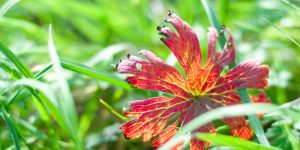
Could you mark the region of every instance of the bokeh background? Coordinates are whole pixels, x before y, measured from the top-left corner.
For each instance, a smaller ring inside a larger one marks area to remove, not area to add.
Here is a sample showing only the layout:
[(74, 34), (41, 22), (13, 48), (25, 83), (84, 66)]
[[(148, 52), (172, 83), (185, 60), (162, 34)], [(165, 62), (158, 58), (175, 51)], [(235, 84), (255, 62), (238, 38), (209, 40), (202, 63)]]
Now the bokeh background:
[[(200, 0), (61, 0), (21, 0), (0, 18), (0, 40), (5, 44), (28, 66), (33, 73), (37, 73), (51, 63), (48, 47), (48, 30), (50, 23), (52, 26), (54, 43), (60, 57), (89, 66), (103, 75), (122, 81), (125, 77), (116, 72), (115, 66), (121, 59), (125, 59), (128, 53), (136, 55), (138, 50), (145, 49), (150, 50), (158, 56), (172, 64), (174, 60), (169, 50), (160, 40), (161, 36), (156, 29), (157, 25), (166, 25), (163, 19), (167, 18), (168, 10), (172, 10), (192, 26), (198, 35), (202, 51), (205, 53), (207, 46), (207, 28), (211, 26)], [(296, 99), (300, 96), (300, 44), (296, 41), (300, 41), (300, 1), (296, 0), (211, 0), (212, 5), (221, 23), (227, 27), (233, 32), (237, 51), (237, 62), (241, 62), (246, 59), (256, 59), (270, 67), (269, 87), (266, 91), (274, 104), (283, 104)], [(141, 144), (140, 140), (130, 141), (125, 139), (118, 128), (123, 121), (115, 116), (98, 101), (100, 97), (121, 114), (123, 107), (128, 107), (127, 102), (138, 99), (145, 99), (149, 97), (158, 95), (159, 93), (128, 88), (117, 84), (113, 84), (109, 81), (95, 78), (65, 70), (72, 95), (75, 102), (77, 114), (79, 119), (79, 134), (85, 149), (99, 149), (103, 150), (110, 149), (150, 149), (150, 143)], [(27, 145), (22, 142), (23, 148), (44, 149), (73, 149), (71, 139), (57, 123), (54, 116), (39, 113), (35, 98), (25, 89), (6, 110), (14, 119), (21, 139), (27, 141)], [(5, 71), (0, 70), (0, 83), (1, 100), (10, 99), (20, 88), (11, 86), (14, 81)], [(14, 144), (4, 120), (0, 118), (0, 149), (14, 149)], [(39, 81), (55, 87), (54, 73), (50, 70)], [(2, 6), (8, 1), (0, 0), (0, 5)], [(1, 60), (7, 59), (4, 55), (0, 55)], [(181, 68), (177, 62), (176, 67)]]

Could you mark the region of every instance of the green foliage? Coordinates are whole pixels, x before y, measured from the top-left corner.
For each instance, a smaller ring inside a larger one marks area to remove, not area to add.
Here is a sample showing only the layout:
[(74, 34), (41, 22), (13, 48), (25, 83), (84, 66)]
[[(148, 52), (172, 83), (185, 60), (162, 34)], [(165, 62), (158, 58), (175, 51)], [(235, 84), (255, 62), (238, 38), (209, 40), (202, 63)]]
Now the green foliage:
[[(269, 88), (267, 94), (274, 104), (283, 106), (266, 105), (258, 106), (234, 106), (228, 111), (213, 111), (199, 117), (184, 128), (179, 139), (190, 139), (184, 133), (206, 122), (230, 115), (232, 116), (253, 114), (259, 110), (268, 112), (275, 109), (280, 113), (273, 112), (269, 113), (259, 120), (264, 130), (265, 135), (272, 147), (283, 149), (300, 149), (300, 105), (298, 99), (300, 91), (300, 53), (299, 49), (300, 33), (299, 27), (300, 3), (296, 0), (253, 1), (227, 0), (210, 0), (211, 5), (203, 3), (199, 0), (182, 1), (176, 0), (153, 0), (149, 1), (135, 0), (78, 0), (74, 1), (54, 0), (1, 0), (0, 5), (0, 94), (0, 149), (133, 149), (150, 149), (150, 143), (142, 143), (140, 139), (131, 141), (124, 139), (119, 129), (120, 124), (127, 119), (120, 115), (123, 107), (127, 107), (127, 101), (135, 99), (143, 99), (160, 95), (158, 92), (146, 92), (131, 88), (115, 70), (115, 65), (129, 53), (135, 54), (138, 50), (149, 49), (160, 57), (171, 61), (170, 52), (160, 41), (155, 26), (166, 24), (162, 21), (166, 16), (169, 9), (178, 14), (192, 26), (198, 34), (202, 50), (206, 51), (206, 36), (207, 28), (212, 23), (216, 27), (218, 18), (221, 25), (225, 25), (233, 32), (236, 44), (238, 63), (247, 58), (254, 58), (270, 66)], [(249, 141), (245, 141), (224, 135), (229, 133), (228, 128), (221, 122), (216, 122), (218, 129), (217, 135), (203, 134), (195, 135), (204, 140), (212, 141), (212, 148), (219, 146), (227, 146), (239, 149), (253, 147), (268, 148), (258, 143), (260, 140), (255, 137)], [(207, 8), (215, 11), (216, 16), (206, 14)], [(53, 31), (49, 33), (48, 28), (51, 23)], [(173, 63), (177, 68), (181, 69), (178, 63)], [(225, 144), (223, 139), (230, 141)], [(53, 32), (53, 37), (48, 36)], [(100, 103), (100, 99), (106, 100)]]
[(239, 138), (234, 137), (225, 135), (218, 134), (212, 135), (214, 134), (210, 134), (200, 133), (196, 135), (195, 136), (202, 140), (207, 141), (209, 141), (221, 146), (229, 146), (236, 149), (251, 150), (251, 149), (264, 150), (278, 150), (278, 148), (269, 147), (258, 144), (254, 142), (246, 141)]

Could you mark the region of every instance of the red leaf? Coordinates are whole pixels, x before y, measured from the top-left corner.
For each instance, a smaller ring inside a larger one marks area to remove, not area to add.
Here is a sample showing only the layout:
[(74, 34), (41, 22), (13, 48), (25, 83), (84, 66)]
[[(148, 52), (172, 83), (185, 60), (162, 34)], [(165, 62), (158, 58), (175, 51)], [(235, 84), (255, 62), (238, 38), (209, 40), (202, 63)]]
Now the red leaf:
[[(143, 50), (138, 53), (145, 56), (149, 61), (149, 62), (143, 59), (134, 56), (128, 55), (128, 60), (124, 60), (120, 62), (117, 66), (117, 70), (122, 73), (132, 74), (135, 76), (129, 76), (126, 80), (132, 85), (137, 88), (154, 90), (171, 93), (178, 96), (187, 97), (190, 95), (186, 89), (184, 79), (180, 73), (173, 67), (166, 64), (160, 59), (150, 52), (145, 50)], [(142, 65), (139, 67), (138, 65)]]
[(230, 128), (231, 132), (233, 136), (238, 136), (244, 139), (250, 139), (252, 135), (252, 131), (251, 131), (250, 127), (246, 121), (244, 117), (233, 117), (229, 118), (224, 118), (224, 122), (228, 124)]
[[(143, 140), (146, 141), (150, 140), (150, 138), (156, 136), (165, 130), (164, 128), (173, 116), (177, 114), (184, 115), (184, 111), (191, 105), (191, 101), (186, 101), (188, 100), (178, 97), (171, 98), (163, 97), (157, 97), (131, 103), (130, 102), (131, 107), (130, 111), (125, 112), (126, 117), (133, 117), (138, 119), (133, 120), (122, 125), (121, 128), (124, 134), (128, 138), (137, 138), (143, 136)], [(179, 119), (181, 118), (177, 118), (177, 120)]]
[(167, 27), (158, 27), (160, 34), (164, 35), (167, 37), (161, 39), (172, 51), (175, 56), (182, 66), (188, 76), (189, 74), (193, 74), (195, 68), (200, 68), (202, 63), (201, 54), (200, 48), (197, 36), (190, 26), (185, 22), (180, 19), (177, 15), (171, 12), (169, 14), (169, 18), (165, 20), (167, 23), (171, 23), (176, 29), (178, 34), (177, 34), (169, 28)]
[[(233, 41), (233, 37), (230, 32), (225, 46), (221, 52), (216, 52), (216, 44), (218, 36), (217, 30), (212, 27), (209, 28), (208, 37), (208, 54), (206, 63), (202, 67), (202, 58), (197, 36), (189, 25), (180, 19), (177, 15), (170, 13), (170, 18), (165, 21), (171, 23), (177, 31), (177, 33), (166, 27), (157, 27), (161, 34), (166, 37), (161, 39), (172, 51), (185, 71), (186, 77), (184, 77), (173, 67), (166, 64), (160, 59), (150, 52), (143, 50), (138, 53), (147, 57), (147, 60), (137, 57), (128, 55), (128, 60), (121, 61), (117, 66), (117, 70), (122, 73), (131, 75), (126, 80), (133, 86), (142, 89), (154, 90), (173, 94), (173, 97), (155, 97), (144, 100), (139, 100), (129, 103), (131, 109), (125, 112), (125, 115), (133, 119), (120, 127), (127, 138), (141, 138), (145, 142), (154, 139), (152, 146), (157, 147), (165, 143), (172, 138), (181, 127), (200, 115), (212, 109), (242, 103), (237, 90), (249, 88), (254, 89), (263, 89), (267, 88), (268, 66), (261, 65), (254, 61), (247, 61), (240, 64), (221, 76), (221, 73), (225, 67), (234, 62), (235, 56), (235, 47)], [(248, 139), (252, 136), (252, 132), (244, 117), (238, 117), (224, 118), (223, 120), (229, 127), (233, 136), (238, 136), (244, 139)], [(190, 143), (190, 149), (195, 150), (201, 150), (209, 146), (209, 143), (193, 138)], [(216, 133), (213, 123), (209, 123), (191, 132), (203, 132)], [(266, 98), (264, 92), (260, 94), (251, 96), (252, 103), (262, 102), (267, 103), (271, 101)], [(183, 145), (183, 141), (173, 146), (173, 149), (178, 149)]]

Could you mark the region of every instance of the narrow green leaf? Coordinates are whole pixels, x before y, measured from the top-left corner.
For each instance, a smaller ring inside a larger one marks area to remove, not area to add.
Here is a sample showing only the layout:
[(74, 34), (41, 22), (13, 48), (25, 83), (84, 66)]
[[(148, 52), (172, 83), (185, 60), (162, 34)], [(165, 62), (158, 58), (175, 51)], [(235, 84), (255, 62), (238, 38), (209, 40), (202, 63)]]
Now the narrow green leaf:
[(300, 47), (300, 43), (295, 40), (291, 35), (285, 32), (281, 29), (279, 28), (281, 27), (279, 27), (270, 21), (265, 18), (263, 18), (263, 20), (271, 25), (283, 35), (285, 36), (295, 44), (299, 47)]
[[(60, 62), (63, 68), (67, 69), (68, 70), (76, 72), (80, 74), (87, 75), (87, 76), (102, 80), (116, 86), (121, 87), (127, 90), (131, 91), (134, 89), (125, 82), (112, 74), (105, 73), (95, 69), (82, 64), (74, 61), (63, 58), (60, 58)], [(45, 73), (49, 71), (53, 66), (53, 64), (49, 64), (42, 70), (35, 75), (36, 78), (39, 79)]]
[[(203, 6), (205, 10), (212, 25), (213, 26), (217, 29), (219, 33), (223, 33), (221, 31), (222, 29), (220, 24), (217, 18), (217, 17), (214, 12), (213, 8), (212, 8), (210, 3), (209, 0), (201, 0)], [(220, 34), (218, 40), (220, 46), (223, 47), (224, 47), (224, 46), (226, 42), (226, 38), (224, 34)]]
[[(38, 102), (42, 104), (37, 107), (40, 108), (39, 106), (43, 106), (41, 114), (43, 115), (43, 113), (44, 112), (51, 112), (52, 115), (56, 117), (55, 118), (63, 130), (64, 131), (73, 137), (75, 137), (71, 135), (77, 134), (72, 132), (71, 132), (68, 127), (67, 124), (62, 116), (62, 115), (60, 112), (52, 102), (44, 95), (40, 93), (35, 91), (34, 89), (29, 86), (27, 86), (27, 88), (33, 95), (38, 101)], [(27, 78), (34, 78), (34, 76), (32, 73), (22, 61), (7, 47), (0, 41), (0, 51), (6, 56), (9, 61), (11, 61), (22, 75)], [(48, 117), (49, 118), (50, 118), (49, 114)]]
[(229, 136), (227, 135), (217, 134), (199, 133), (195, 133), (193, 136), (205, 141), (211, 142), (220, 146), (229, 146), (236, 149), (247, 150), (254, 150), (252, 149), (259, 150), (278, 150), (278, 148), (272, 147), (267, 147), (254, 142), (241, 139), (241, 138)]
[(0, 50), (19, 70), (23, 75), (24, 76), (28, 78), (32, 78), (34, 77), (33, 75), (22, 61), (7, 47), (0, 41)]
[(283, 125), (285, 134), (288, 136), (288, 140), (289, 140), (292, 146), (293, 150), (299, 150), (300, 148), (300, 142), (298, 138), (297, 140), (297, 137), (293, 134), (291, 129), (290, 128), (287, 124), (285, 124)]
[(13, 85), (14, 86), (24, 85), (25, 86), (30, 87), (30, 89), (36, 89), (44, 94), (45, 95), (40, 94), (38, 97), (37, 94), (31, 91), (36, 97), (40, 98), (40, 99), (46, 107), (46, 108), (52, 112), (58, 122), (62, 127), (65, 131), (68, 131), (64, 120), (62, 115), (58, 109), (57, 108), (57, 101), (53, 91), (51, 89), (48, 85), (37, 80), (33, 79), (28, 79), (24, 78), (24, 79), (17, 80)]
[(76, 107), (68, 84), (66, 80), (64, 72), (63, 72), (61, 64), (55, 47), (54, 44), (52, 36), (51, 26), (50, 24), (49, 31), (49, 36), (48, 40), (49, 54), (53, 64), (53, 68), (55, 73), (56, 82), (58, 86), (56, 93), (57, 93), (59, 99), (58, 104), (59, 107), (70, 131), (72, 137), (77, 146), (78, 149), (82, 149), (82, 145), (80, 140), (78, 137), (78, 118), (76, 110)]
[(127, 43), (121, 43), (117, 44), (111, 45), (101, 50), (85, 63), (86, 65), (90, 66), (94, 66), (100, 62), (106, 60), (111, 60), (113, 56), (113, 55), (126, 49), (133, 49), (133, 46)]
[[(219, 39), (219, 45), (222, 47), (224, 47), (226, 42), (226, 38), (224, 34), (221, 31), (221, 26), (219, 22), (209, 1), (210, 0), (201, 0), (201, 1), (206, 12), (212, 25), (218, 30), (220, 34)], [(267, 146), (271, 146), (270, 145), (264, 133), (263, 127), (262, 127), (258, 118), (256, 115), (249, 115), (250, 126), (252, 127), (254, 131), (256, 136), (261, 144), (263, 144)], [(241, 98), (243, 104), (244, 103), (251, 103), (251, 101), (246, 89), (239, 89), (238, 92)], [(236, 64), (235, 62), (230, 65), (229, 66), (230, 69), (236, 66)]]
[(35, 74), (35, 78), (38, 79), (40, 79), (44, 74), (50, 70), (53, 66), (54, 65), (50, 64), (48, 65), (43, 69), (37, 73)]
[(21, 78), (20, 74), (12, 67), (4, 60), (1, 60), (0, 63), (0, 67), (6, 72), (14, 79), (17, 79)]
[(46, 139), (48, 138), (47, 135), (42, 132), (34, 126), (33, 125), (29, 123), (24, 120), (17, 118), (15, 120), (16, 124), (17, 123), (23, 128), (32, 133), (37, 137), (41, 139)]
[(174, 137), (167, 143), (160, 148), (160, 150), (167, 150), (177, 143), (180, 142), (181, 136), (185, 136), (192, 131), (210, 122), (227, 117), (232, 117), (245, 115), (256, 114), (259, 112), (261, 113), (265, 113), (278, 110), (278, 107), (274, 105), (270, 104), (236, 104), (238, 105), (234, 105), (223, 107), (217, 108), (203, 114), (195, 118), (180, 129)]
[(57, 107), (58, 106), (56, 98), (54, 93), (56, 93), (47, 85), (49, 84), (46, 84), (37, 80), (33, 79), (23, 78), (25, 79), (21, 79), (14, 82), (13, 86), (25, 85), (38, 90), (45, 94), (46, 98), (47, 96), (48, 98), (51, 102), (52, 103)]
[(0, 9), (0, 18), (11, 8), (21, 0), (7, 0), (3, 6), (2, 4), (2, 7)]
[(20, 150), (20, 142), (18, 134), (15, 127), (14, 127), (10, 117), (9, 116), (6, 111), (5, 108), (1, 102), (1, 106), (0, 110), (2, 114), (2, 116), (6, 123), (9, 129), (11, 135), (13, 139), (15, 146), (17, 150)]
[(60, 60), (63, 68), (82, 74), (95, 78), (105, 81), (112, 84), (123, 88), (131, 91), (132, 89), (127, 83), (123, 81), (111, 74), (106, 74), (108, 73), (101, 72), (92, 68), (76, 62), (62, 58)]
[(102, 105), (103, 104), (104, 107), (106, 108), (117, 117), (122, 120), (125, 121), (129, 121), (128, 118), (127, 118), (119, 113), (112, 107), (103, 100), (101, 99), (99, 99), (99, 101)]
[(7, 100), (6, 99), (4, 103), (5, 107), (6, 108), (10, 106), (8, 105), (10, 105), (16, 101), (19, 95), (23, 92), (25, 88), (23, 86), (22, 88), (15, 92), (16, 93), (11, 94), (11, 95)]
[(300, 7), (294, 4), (287, 0), (282, 0), (282, 1), (291, 7), (297, 10), (298, 12), (300, 9)]

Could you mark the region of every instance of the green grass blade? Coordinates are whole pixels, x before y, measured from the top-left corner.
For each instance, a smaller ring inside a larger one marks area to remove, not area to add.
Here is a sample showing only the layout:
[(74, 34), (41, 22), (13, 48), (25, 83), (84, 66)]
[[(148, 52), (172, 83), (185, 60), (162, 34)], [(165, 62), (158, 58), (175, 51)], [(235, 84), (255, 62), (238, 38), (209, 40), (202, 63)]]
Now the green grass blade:
[(1, 102), (1, 108), (0, 108), (2, 115), (2, 116), (6, 123), (9, 129), (11, 135), (13, 139), (15, 146), (17, 150), (20, 150), (20, 144), (19, 140), (20, 142), (19, 137), (17, 131), (12, 122), (11, 119), (7, 113), (5, 108)]
[(50, 70), (53, 66), (54, 65), (50, 64), (48, 65), (43, 69), (37, 73), (35, 74), (35, 78), (38, 79), (40, 79), (44, 74)]
[[(45, 96), (41, 94), (36, 93), (32, 88), (28, 88), (28, 89), (39, 102), (42, 103), (44, 108), (43, 109), (47, 108), (55, 117), (58, 123), (66, 133), (69, 133), (66, 127), (66, 124), (63, 119), (60, 113), (57, 109), (55, 105)], [(20, 59), (7, 47), (0, 41), (0, 50), (16, 67), (22, 75), (28, 78), (34, 78), (34, 76), (32, 73)]]
[(111, 60), (114, 54), (118, 53), (127, 49), (134, 49), (133, 46), (127, 43), (118, 43), (120, 44), (111, 45), (101, 50), (85, 63), (86, 65), (90, 66), (94, 66), (100, 62), (101, 62), (105, 60)]
[[(133, 89), (132, 87), (122, 80), (121, 80), (117, 77), (111, 74), (106, 73), (87, 66), (77, 62), (63, 58), (60, 58), (60, 62), (63, 68), (64, 68), (71, 71), (91, 77), (105, 81), (113, 85), (115, 85), (119, 87), (121, 87), (127, 90), (132, 91)], [(35, 76), (37, 79), (41, 77), (44, 73), (48, 72), (53, 66), (54, 65), (50, 64), (49, 65), (35, 75)]]
[(0, 50), (19, 70), (23, 75), (24, 76), (28, 78), (32, 78), (34, 77), (32, 73), (30, 71), (22, 61), (7, 47), (0, 41)]
[(199, 133), (195, 133), (194, 136), (204, 141), (208, 141), (218, 145), (221, 146), (229, 146), (236, 149), (247, 150), (254, 150), (252, 149), (259, 150), (278, 150), (278, 148), (271, 147), (267, 147), (254, 142), (241, 139), (237, 137), (228, 136), (228, 135), (217, 134)]
[(18, 79), (21, 78), (20, 74), (12, 67), (4, 60), (0, 60), (0, 67), (6, 72), (14, 79)]
[(78, 116), (76, 111), (76, 107), (68, 84), (66, 80), (65, 75), (62, 68), (53, 40), (52, 35), (51, 26), (50, 24), (49, 31), (49, 36), (48, 40), (49, 54), (53, 64), (53, 68), (55, 73), (55, 77), (57, 82), (58, 88), (56, 92), (56, 95), (58, 95), (59, 101), (58, 100), (58, 105), (63, 116), (71, 133), (71, 135), (74, 141), (77, 145), (77, 149), (82, 149), (82, 145), (80, 140), (78, 137)]
[[(259, 119), (258, 118), (256, 114), (252, 114), (248, 115), (250, 125), (253, 129), (255, 133), (256, 136), (261, 144), (268, 146), (270, 146), (270, 145), (266, 136), (265, 135), (264, 131)], [(244, 103), (251, 103), (250, 97), (249, 96), (246, 90), (238, 90), (238, 92), (241, 98), (242, 102), (242, 103), (246, 104)]]
[[(258, 118), (256, 115), (249, 115), (250, 126), (252, 127), (254, 131), (256, 136), (261, 144), (263, 144), (267, 146), (271, 146), (270, 145), (264, 133), (263, 127), (262, 127)], [(219, 33), (221, 33), (221, 26), (213, 10), (209, 1), (210, 0), (201, 0), (201, 1), (206, 12), (213, 26), (218, 29)], [(243, 104), (244, 103), (251, 103), (251, 101), (246, 89), (240, 89), (242, 90), (238, 90), (238, 92), (241, 98)], [(219, 39), (219, 45), (223, 48), (226, 42), (226, 39), (224, 34), (220, 34)], [(229, 66), (230, 69), (236, 66), (236, 64), (235, 62)]]
[(297, 10), (298, 12), (300, 9), (300, 7), (294, 4), (287, 0), (282, 0), (282, 1), (291, 7)]
[(23, 92), (25, 88), (21, 88), (21, 89), (12, 94), (7, 100), (5, 100), (4, 104), (6, 109), (8, 107), (17, 100), (18, 96), (20, 96), (22, 92)]
[[(209, 0), (201, 0), (203, 6), (213, 27), (214, 27), (219, 31), (217, 32), (221, 33), (221, 26), (218, 20), (216, 15), (215, 14), (213, 8), (212, 8), (210, 3)], [(226, 39), (224, 35), (225, 34), (220, 34), (218, 40), (220, 46), (223, 47), (224, 47), (225, 43), (226, 43)]]
[(23, 78), (25, 79), (21, 79), (14, 82), (13, 86), (17, 86), (22, 85), (28, 86), (34, 89), (36, 89), (45, 94), (45, 95), (51, 102), (53, 104), (57, 107), (58, 106), (56, 98), (54, 93), (55, 93), (48, 85), (48, 84), (43, 83), (37, 80), (33, 79)]
[(99, 71), (92, 68), (76, 62), (62, 58), (60, 59), (61, 61), (62, 67), (64, 67), (64, 68), (81, 74), (85, 75), (102, 80), (107, 82), (113, 85), (115, 85), (124, 88), (124, 89), (132, 91), (132, 89), (130, 85), (129, 85), (125, 82), (116, 77), (111, 74), (106, 73), (102, 72)]
[[(36, 97), (40, 99), (47, 108), (49, 110), (52, 112), (56, 119), (63, 129), (63, 130), (68, 131), (64, 120), (63, 117), (60, 112), (57, 108), (57, 101), (53, 91), (49, 89), (51, 88), (46, 84), (34, 79), (28, 79), (24, 78), (26, 79), (21, 79), (14, 82), (13, 86), (18, 86), (23, 85), (29, 87), (31, 88), (29, 89), (36, 89), (44, 94), (45, 95), (39, 94), (41, 95), (34, 94)], [(31, 91), (33, 90), (29, 90), (33, 93), (35, 93)]]
[(297, 138), (293, 133), (293, 132), (289, 126), (290, 125), (284, 124), (283, 125), (285, 134), (286, 134), (292, 146), (293, 150), (300, 150), (300, 142)]
[(16, 123), (20, 125), (20, 126), (33, 134), (37, 137), (41, 139), (46, 139), (49, 137), (44, 133), (42, 132), (37, 128), (31, 124), (27, 122), (24, 120), (17, 118), (15, 120)]
[(295, 44), (299, 47), (300, 47), (300, 43), (295, 40), (292, 36), (285, 32), (281, 29), (279, 28), (281, 27), (279, 27), (270, 21), (265, 18), (263, 18), (264, 21), (268, 23), (281, 33), (281, 34), (285, 36)]
[(215, 120), (221, 119), (225, 117), (231, 117), (240, 116), (244, 115), (257, 114), (258, 112), (265, 113), (273, 111), (278, 110), (278, 107), (274, 105), (270, 104), (236, 104), (238, 105), (234, 105), (223, 107), (217, 108), (203, 114), (195, 118), (180, 129), (174, 137), (167, 143), (160, 148), (160, 150), (165, 150), (169, 149), (174, 145), (179, 142), (179, 139), (181, 139), (181, 136), (185, 136), (190, 132), (206, 124)]
[(0, 9), (0, 19), (3, 15), (4, 16), (5, 13), (16, 4), (21, 0), (7, 0), (3, 6), (2, 4), (2, 7)]
[(129, 119), (119, 113), (112, 107), (103, 100), (101, 99), (99, 99), (99, 102), (107, 109), (113, 114), (120, 119), (124, 121), (129, 121)]

